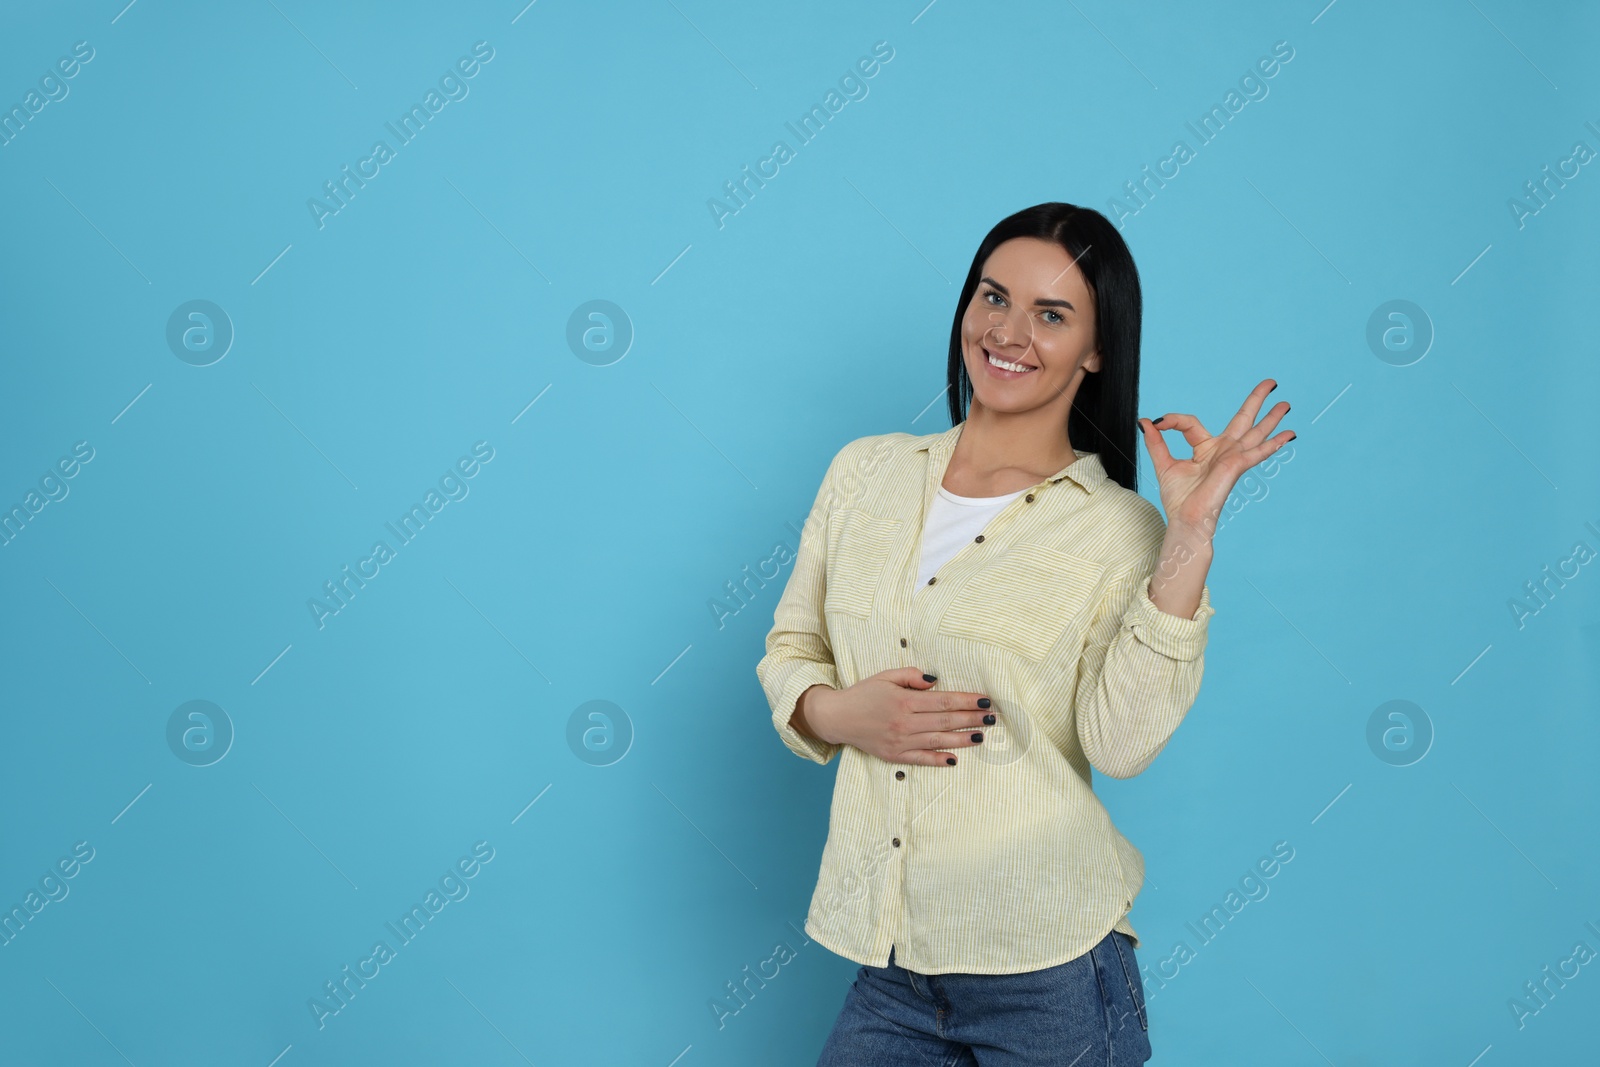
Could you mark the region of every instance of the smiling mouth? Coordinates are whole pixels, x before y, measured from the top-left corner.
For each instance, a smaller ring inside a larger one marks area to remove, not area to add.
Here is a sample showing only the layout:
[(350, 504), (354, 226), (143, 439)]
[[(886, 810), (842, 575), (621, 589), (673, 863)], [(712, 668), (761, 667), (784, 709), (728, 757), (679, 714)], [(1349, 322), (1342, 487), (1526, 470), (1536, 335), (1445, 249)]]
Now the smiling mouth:
[(1032, 365), (1008, 362), (996, 356), (986, 348), (981, 348), (987, 361), (993, 366), (1016, 373), (1023, 373), (1038, 369), (1037, 367)]

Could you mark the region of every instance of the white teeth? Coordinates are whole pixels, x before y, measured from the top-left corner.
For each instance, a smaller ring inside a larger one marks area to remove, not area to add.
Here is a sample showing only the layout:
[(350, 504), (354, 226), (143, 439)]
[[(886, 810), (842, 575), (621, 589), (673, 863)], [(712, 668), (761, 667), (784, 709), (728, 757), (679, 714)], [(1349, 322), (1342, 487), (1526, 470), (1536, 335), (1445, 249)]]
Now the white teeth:
[(1006, 362), (996, 357), (991, 353), (986, 353), (987, 359), (991, 364), (1004, 369), (1015, 372), (1023, 372), (1030, 371), (1037, 368), (1029, 367), (1024, 365)]

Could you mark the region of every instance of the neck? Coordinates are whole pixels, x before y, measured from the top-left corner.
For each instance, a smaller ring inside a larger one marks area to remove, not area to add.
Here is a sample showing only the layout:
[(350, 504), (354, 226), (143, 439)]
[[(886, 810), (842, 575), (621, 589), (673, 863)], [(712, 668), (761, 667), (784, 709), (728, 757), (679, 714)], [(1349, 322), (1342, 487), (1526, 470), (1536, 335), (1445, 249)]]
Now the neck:
[(1049, 477), (1073, 463), (1078, 458), (1070, 443), (1065, 421), (1054, 405), (1020, 413), (1002, 413), (984, 407), (974, 398), (957, 444), (957, 451), (968, 468), (990, 472), (1006, 468), (1022, 469), (1041, 478)]

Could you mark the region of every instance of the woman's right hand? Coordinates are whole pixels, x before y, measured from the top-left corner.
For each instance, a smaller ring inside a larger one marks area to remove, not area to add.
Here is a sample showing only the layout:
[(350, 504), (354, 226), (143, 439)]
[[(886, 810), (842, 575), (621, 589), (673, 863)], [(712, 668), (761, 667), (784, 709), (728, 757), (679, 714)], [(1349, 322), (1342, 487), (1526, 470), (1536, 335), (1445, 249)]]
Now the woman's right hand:
[(994, 725), (996, 710), (984, 694), (947, 691), (930, 691), (935, 682), (916, 667), (882, 671), (840, 691), (827, 686), (814, 686), (802, 695), (805, 720), (819, 739), (833, 744), (847, 744), (888, 762), (934, 766), (956, 766), (957, 756), (939, 749), (970, 747), (982, 742), (984, 725)]

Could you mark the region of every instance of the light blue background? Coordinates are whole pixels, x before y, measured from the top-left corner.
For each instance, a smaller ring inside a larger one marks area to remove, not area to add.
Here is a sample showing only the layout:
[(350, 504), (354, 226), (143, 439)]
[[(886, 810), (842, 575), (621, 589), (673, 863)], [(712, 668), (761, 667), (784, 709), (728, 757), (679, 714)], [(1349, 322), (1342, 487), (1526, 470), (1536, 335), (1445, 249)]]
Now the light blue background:
[[(1600, 575), (1590, 562), (1519, 629), (1509, 603), (1596, 531), (1594, 302), (1600, 170), (1588, 165), (1520, 228), (1507, 203), (1581, 141), (1600, 149), (1599, 15), (1576, 2), (1531, 10), (1500, 0), (1415, 4), (933, 4), (407, 4), (334, 11), (298, 0), (213, 5), (111, 0), (9, 12), (0, 44), (0, 102), (9, 110), (80, 39), (95, 56), (0, 152), (5, 215), (0, 503), (9, 510), (80, 440), (95, 456), (0, 554), (6, 625), (0, 905), (16, 905), (79, 840), (95, 855), (0, 953), (5, 1064), (811, 1064), (856, 969), (798, 933), (814, 886), (833, 775), (782, 748), (754, 672), (785, 575), (735, 601), (726, 590), (795, 537), (833, 452), (866, 433), (943, 431), (945, 345), (960, 281), (984, 232), (1004, 215), (1042, 200), (1107, 205), (1283, 39), (1295, 57), (1124, 226), (1146, 288), (1142, 413), (1195, 412), (1215, 433), (1265, 376), (1293, 406), (1294, 458), (1269, 479), (1252, 476), (1217, 544), (1206, 680), (1189, 718), (1148, 773), (1097, 788), (1150, 867), (1135, 908), (1157, 1064), (1565, 1063), (1592, 1053), (1600, 965), (1588, 964), (1519, 1028), (1507, 1002), (1583, 943), (1600, 952), (1596, 798)], [(480, 440), (495, 454), (411, 544), (320, 630), (306, 605)], [(322, 229), (305, 206), (480, 40), (495, 58)], [(495, 858), (322, 1029), (307, 1005), (480, 840)], [(196, 368), (167, 348), (168, 316), (194, 298), (220, 304), (237, 334), (225, 359)], [(195, 768), (167, 747), (168, 718), (196, 698), (222, 706), (237, 733), (225, 759)], [(1372, 312), (1393, 298), (1419, 304), (1436, 335), (1421, 361), (1395, 367), (1366, 344)], [(1373, 710), (1399, 698), (1421, 707), (1434, 735), (1420, 762), (1390, 766), (1366, 742)], [(633, 734), (621, 760), (594, 767), (568, 744), (568, 721), (589, 700), (613, 701)], [(785, 130), (880, 40), (895, 54), (809, 145)], [(581, 359), (567, 343), (569, 318), (591, 299), (618, 304), (635, 334), (628, 352)], [(1188, 931), (1279, 840), (1295, 856), (1209, 945)], [(782, 137), (797, 155), (720, 229), (706, 203)], [(711, 1004), (782, 941), (796, 956), (720, 1027)], [(1151, 977), (1181, 939), (1196, 953), (1161, 985)], [(1146, 454), (1140, 490), (1159, 499)]]

